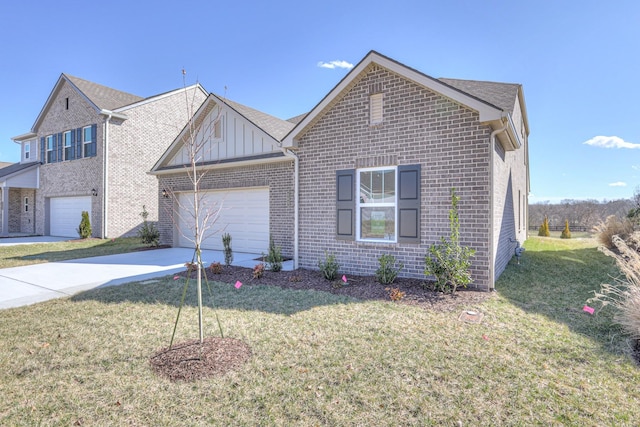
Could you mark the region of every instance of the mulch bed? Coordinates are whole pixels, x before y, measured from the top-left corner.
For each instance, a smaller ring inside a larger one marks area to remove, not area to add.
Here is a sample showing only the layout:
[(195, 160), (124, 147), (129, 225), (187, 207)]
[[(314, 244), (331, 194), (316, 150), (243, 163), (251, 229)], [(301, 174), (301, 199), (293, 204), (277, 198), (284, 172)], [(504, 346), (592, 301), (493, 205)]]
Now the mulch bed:
[[(221, 274), (214, 274), (210, 269), (206, 269), (208, 280), (229, 283), (242, 282), (243, 286), (271, 285), (289, 289), (322, 291), (351, 297), (362, 300), (378, 300), (415, 306), (428, 310), (443, 312), (451, 312), (474, 307), (492, 297), (493, 293), (462, 289), (454, 294), (443, 294), (429, 289), (431, 284), (422, 279), (397, 278), (393, 284), (385, 286), (377, 282), (374, 276), (356, 276), (348, 275), (346, 284), (340, 279), (332, 282), (324, 279), (319, 271), (300, 269), (295, 271), (265, 272), (261, 278), (253, 279), (253, 269), (234, 266), (225, 266)], [(157, 374), (173, 381), (193, 381), (223, 374), (239, 368), (251, 357), (251, 349), (243, 342), (228, 338), (205, 338), (203, 345), (196, 340), (175, 344), (171, 349), (166, 348), (159, 351), (151, 357), (150, 362), (153, 369)], [(405, 294), (399, 301), (392, 302), (390, 294), (394, 289)], [(179, 275), (186, 276), (186, 270)]]

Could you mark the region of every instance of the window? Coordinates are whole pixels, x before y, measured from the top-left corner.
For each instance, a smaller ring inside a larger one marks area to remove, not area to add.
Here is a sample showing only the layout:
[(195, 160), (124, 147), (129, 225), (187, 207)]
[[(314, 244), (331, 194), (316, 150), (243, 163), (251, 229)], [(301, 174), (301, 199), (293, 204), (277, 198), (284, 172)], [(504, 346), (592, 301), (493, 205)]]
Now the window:
[(222, 117), (220, 117), (215, 121), (214, 126), (214, 138), (217, 139), (221, 139), (222, 135)]
[(370, 125), (374, 126), (383, 123), (383, 93), (376, 93), (371, 95), (370, 96)]
[(96, 155), (96, 143), (95, 139), (96, 133), (96, 124), (91, 126), (87, 126), (82, 129), (83, 153), (84, 151), (83, 157), (91, 157)]
[(31, 148), (30, 142), (26, 142), (24, 146), (24, 159), (26, 160), (30, 159), (30, 154)]
[(405, 166), (392, 166), (377, 168), (365, 168), (357, 170), (340, 170), (336, 172), (336, 239), (351, 240), (381, 242), (420, 243), (420, 192), (421, 170), (420, 165), (407, 165)]
[(28, 212), (29, 210), (29, 199), (30, 198), (26, 197), (24, 199), (24, 212)]
[(46, 147), (47, 163), (51, 163), (55, 161), (54, 140), (54, 135), (50, 135), (46, 137)]
[(357, 187), (359, 191), (359, 198), (357, 204), (356, 221), (359, 225), (358, 232), (358, 240), (396, 241), (396, 167), (386, 168), (364, 169), (358, 170), (357, 179)]
[(73, 154), (72, 136), (72, 132), (70, 131), (63, 132), (64, 157), (64, 160), (71, 160), (74, 158)]

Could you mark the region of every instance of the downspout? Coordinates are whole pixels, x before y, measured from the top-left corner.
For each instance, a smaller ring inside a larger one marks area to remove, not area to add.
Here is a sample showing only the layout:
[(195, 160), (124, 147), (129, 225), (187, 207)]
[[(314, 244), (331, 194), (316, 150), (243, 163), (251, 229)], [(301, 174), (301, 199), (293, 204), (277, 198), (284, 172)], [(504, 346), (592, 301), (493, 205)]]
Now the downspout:
[(299, 239), (299, 157), (294, 152), (284, 147), (279, 147), (285, 156), (293, 159), (294, 163), (294, 247), (293, 266), (294, 270), (299, 268), (298, 267)]
[(107, 224), (108, 210), (108, 200), (107, 196), (108, 190), (108, 151), (109, 129), (109, 123), (112, 117), (112, 112), (104, 110), (101, 112), (106, 115), (104, 126), (103, 139), (103, 177), (102, 200), (103, 211), (102, 220), (102, 225), (101, 238), (107, 238), (108, 228)]
[(489, 224), (490, 228), (489, 241), (490, 262), (489, 267), (489, 290), (491, 291), (495, 289), (495, 274), (494, 231), (495, 233), (494, 224), (495, 215), (494, 210), (494, 181), (493, 183), (494, 173), (495, 139), (498, 134), (507, 130), (508, 129), (509, 121), (500, 128), (492, 131), (490, 135), (489, 146), (490, 161), (489, 174), (490, 193), (489, 208)]

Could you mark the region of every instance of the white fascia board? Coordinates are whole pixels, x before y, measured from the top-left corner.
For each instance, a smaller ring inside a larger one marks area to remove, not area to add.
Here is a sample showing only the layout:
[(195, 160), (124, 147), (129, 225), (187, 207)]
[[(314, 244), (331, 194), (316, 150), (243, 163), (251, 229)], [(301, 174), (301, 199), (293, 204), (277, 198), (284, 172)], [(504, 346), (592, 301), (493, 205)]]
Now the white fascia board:
[[(230, 162), (212, 163), (212, 164), (196, 166), (196, 170), (200, 171), (205, 170), (209, 170), (226, 169), (239, 167), (256, 165), (272, 163), (291, 162), (292, 158), (285, 156), (277, 157), (244, 160), (240, 159), (236, 161)], [(156, 176), (177, 174), (190, 172), (192, 170), (190, 165), (184, 165), (181, 167), (177, 167), (169, 169), (157, 170), (150, 170), (147, 174)]]
[(11, 138), (14, 142), (19, 144), (23, 142), (37, 137), (37, 134), (33, 132), (29, 132), (24, 134), (16, 136)]
[(112, 111), (104, 109), (103, 109), (99, 111), (100, 116), (101, 115), (108, 116), (112, 118), (115, 118), (123, 120), (127, 120), (129, 118), (126, 115)]
[(501, 119), (503, 115), (503, 110), (469, 95), (413, 69), (383, 56), (376, 52), (372, 52), (347, 74), (348, 75), (334, 87), (324, 99), (318, 104), (311, 111), (282, 141), (283, 147), (293, 147), (297, 144), (297, 140), (302, 132), (310, 123), (346, 89), (347, 89), (362, 72), (373, 63), (391, 71), (456, 102), (466, 106), (478, 112), (480, 123), (486, 123)]
[(115, 112), (120, 112), (124, 111), (141, 106), (146, 104), (160, 100), (167, 97), (172, 96), (180, 92), (187, 92), (194, 88), (200, 88), (202, 92), (206, 95), (207, 94), (199, 83), (192, 85), (187, 87), (176, 89), (172, 91), (161, 94), (144, 99), (135, 103), (124, 106), (113, 110)]

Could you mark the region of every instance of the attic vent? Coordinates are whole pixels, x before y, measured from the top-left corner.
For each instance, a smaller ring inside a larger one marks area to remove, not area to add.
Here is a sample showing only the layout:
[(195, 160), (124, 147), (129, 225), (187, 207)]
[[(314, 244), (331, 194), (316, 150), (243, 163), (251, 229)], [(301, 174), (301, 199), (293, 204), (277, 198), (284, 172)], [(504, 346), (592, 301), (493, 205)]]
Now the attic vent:
[(65, 109), (68, 110), (69, 108), (69, 98), (67, 98), (69, 97), (65, 98)]
[(380, 124), (383, 122), (383, 93), (376, 93), (371, 95), (370, 96), (370, 125), (372, 126)]

